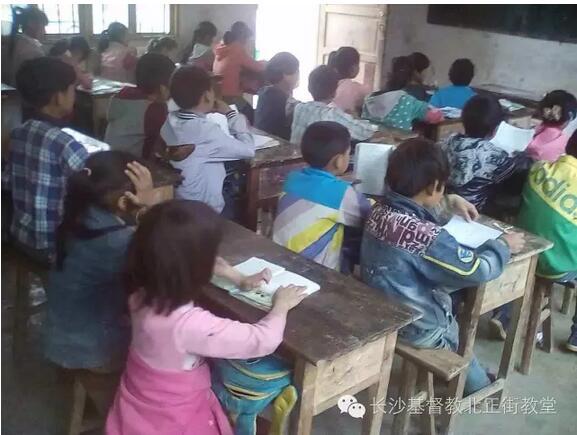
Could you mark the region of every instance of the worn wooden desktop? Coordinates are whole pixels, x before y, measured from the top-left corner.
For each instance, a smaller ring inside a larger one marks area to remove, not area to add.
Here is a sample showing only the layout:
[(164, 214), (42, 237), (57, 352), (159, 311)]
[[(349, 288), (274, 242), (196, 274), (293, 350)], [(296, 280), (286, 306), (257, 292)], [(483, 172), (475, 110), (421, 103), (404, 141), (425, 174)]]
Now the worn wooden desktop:
[[(552, 243), (542, 238), (483, 215), (478, 221), (492, 227), (510, 228), (510, 231), (520, 232), (525, 235), (525, 245), (521, 252), (513, 255), (501, 276), (494, 280), (473, 288), (465, 289), (465, 302), (463, 311), (459, 319), (460, 329), (460, 341), (458, 353), (462, 356), (469, 358), (473, 355), (473, 350), (477, 328), (480, 316), (506, 304), (510, 302), (513, 304), (510, 326), (504, 346), (496, 379), (491, 385), (463, 399), (461, 403), (461, 410), (466, 410), (478, 403), (483, 399), (496, 394), (502, 401), (506, 385), (506, 380), (516, 362), (518, 349), (526, 327), (532, 296), (535, 271), (539, 254), (552, 247)], [(456, 397), (462, 397), (466, 375), (466, 371), (453, 380), (449, 385), (450, 393), (454, 393)], [(449, 434), (454, 422), (454, 418), (449, 421)]]
[[(170, 165), (156, 162), (148, 162), (148, 166), (151, 172), (152, 177), (157, 198), (161, 200), (171, 200), (174, 196), (174, 187), (182, 182), (183, 178), (179, 170), (174, 169)], [(109, 145), (99, 140), (72, 129), (65, 129), (63, 130), (72, 135), (78, 142), (85, 146), (90, 154), (101, 151), (106, 151), (110, 149)]]
[[(437, 124), (424, 124), (424, 135), (430, 139), (436, 142), (446, 138), (454, 133), (464, 133), (464, 128), (461, 117), (454, 119), (447, 119)], [(506, 121), (512, 125), (521, 128), (530, 128), (534, 110), (528, 108), (524, 108), (511, 112), (506, 112)]]
[(77, 88), (77, 100), (76, 107), (79, 114), (74, 123), (77, 128), (99, 139), (103, 139), (106, 125), (108, 106), (111, 98), (119, 92), (124, 86), (135, 86), (132, 84), (115, 81), (95, 76), (91, 90), (80, 87)]
[[(398, 329), (419, 318), (420, 314), (388, 298), (381, 292), (367, 286), (352, 278), (317, 264), (274, 243), (268, 239), (231, 222), (226, 222), (224, 236), (219, 254), (232, 264), (237, 264), (253, 256), (261, 257), (306, 277), (320, 284), (321, 288), (318, 292), (308, 297), (297, 307), (289, 313), (283, 341), (278, 353), (293, 362), (295, 366), (294, 382), (299, 392), (300, 401), (296, 408), (291, 434), (310, 435), (314, 416), (336, 405), (339, 397), (345, 394), (355, 394), (369, 387), (369, 397), (378, 400), (386, 396)], [(231, 296), (225, 291), (209, 285), (203, 292), (202, 303), (218, 314), (246, 322), (255, 322), (263, 316), (264, 312)], [(383, 413), (374, 413), (370, 403), (365, 403), (367, 413), (363, 420), (363, 434), (379, 435)]]
[(516, 88), (497, 84), (486, 83), (472, 87), (478, 94), (491, 94), (498, 98), (503, 98), (523, 105), (530, 108), (536, 108), (543, 96), (537, 93)]
[[(300, 145), (291, 143), (285, 140), (254, 128), (252, 128), (252, 133), (268, 136), (280, 142), (280, 146), (257, 150), (254, 158), (249, 162), (247, 172), (247, 186), (245, 215), (243, 223), (248, 228), (256, 231), (258, 226), (259, 210), (266, 210), (274, 213), (279, 195), (281, 194), (284, 182), (288, 174), (292, 171), (306, 166), (301, 154)], [(382, 127), (383, 136), (377, 141), (390, 144), (397, 144), (409, 138), (417, 136), (416, 134), (397, 129), (392, 129)]]

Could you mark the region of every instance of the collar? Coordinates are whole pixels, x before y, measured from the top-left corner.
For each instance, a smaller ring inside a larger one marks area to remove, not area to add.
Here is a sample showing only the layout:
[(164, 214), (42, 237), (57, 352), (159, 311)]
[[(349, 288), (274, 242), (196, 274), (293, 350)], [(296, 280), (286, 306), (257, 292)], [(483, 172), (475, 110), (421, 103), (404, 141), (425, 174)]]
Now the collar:
[(190, 120), (188, 119), (202, 118), (206, 118), (206, 114), (202, 113), (199, 113), (191, 111), (186, 111), (181, 109), (176, 112), (176, 116), (181, 119)]
[(412, 199), (399, 194), (387, 188), (383, 202), (393, 208), (405, 213), (413, 215), (417, 218), (439, 224), (438, 220), (429, 210), (413, 201)]
[(61, 128), (65, 127), (67, 123), (65, 119), (52, 117), (52, 116), (45, 114), (37, 110), (35, 110), (31, 118), (35, 120), (47, 123), (57, 127)]

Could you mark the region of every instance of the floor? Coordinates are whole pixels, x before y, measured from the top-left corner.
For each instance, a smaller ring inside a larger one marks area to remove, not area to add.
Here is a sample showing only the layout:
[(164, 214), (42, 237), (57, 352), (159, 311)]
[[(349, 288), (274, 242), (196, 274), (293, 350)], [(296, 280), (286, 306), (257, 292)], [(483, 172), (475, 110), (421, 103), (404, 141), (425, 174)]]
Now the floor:
[[(576, 399), (577, 383), (577, 354), (568, 353), (562, 349), (570, 328), (570, 315), (565, 316), (556, 311), (554, 318), (554, 337), (556, 348), (554, 354), (546, 354), (540, 350), (536, 351), (531, 376), (524, 376), (516, 372), (509, 378), (508, 386), (509, 408), (506, 413), (491, 414), (483, 413), (481, 409), (472, 414), (462, 415), (458, 420), (456, 434), (485, 435), (489, 433), (542, 435), (549, 434), (573, 434), (577, 425)], [(42, 314), (32, 318), (30, 343), (23, 362), (16, 367), (13, 362), (11, 348), (9, 291), (2, 291), (2, 435), (58, 435), (66, 433), (67, 413), (70, 401), (70, 391), (58, 376), (56, 370), (42, 359), (40, 335)], [(335, 407), (315, 418), (313, 435), (347, 435), (360, 433), (360, 419), (355, 419)], [(480, 360), (496, 371), (502, 343), (487, 339), (486, 322), (482, 322), (478, 334), (476, 351)], [(392, 420), (390, 406), (386, 406), (389, 411), (383, 424), (382, 434), (389, 434)], [(395, 362), (389, 394), (394, 393), (399, 372)], [(370, 400), (360, 393), (356, 398), (367, 407), (367, 412), (371, 411)], [(414, 428), (413, 434), (419, 434), (418, 428)]]

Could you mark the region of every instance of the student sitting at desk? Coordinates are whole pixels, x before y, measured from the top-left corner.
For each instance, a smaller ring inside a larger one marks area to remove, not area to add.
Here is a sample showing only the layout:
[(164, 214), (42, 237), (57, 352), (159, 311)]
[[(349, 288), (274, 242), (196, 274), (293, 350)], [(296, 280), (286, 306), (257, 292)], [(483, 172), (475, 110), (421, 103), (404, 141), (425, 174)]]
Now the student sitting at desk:
[(170, 96), (169, 87), (170, 78), (175, 68), (174, 62), (164, 55), (153, 53), (149, 53), (142, 56), (138, 61), (135, 73), (137, 87), (128, 86), (124, 88), (110, 100), (108, 112), (108, 122), (105, 135), (105, 142), (109, 144), (111, 149), (126, 151), (136, 156), (150, 159), (156, 154), (164, 151), (160, 142), (160, 130), (168, 115), (167, 102)]
[(361, 228), (370, 209), (370, 203), (364, 195), (356, 191), (350, 184), (337, 177), (347, 171), (350, 158), (350, 134), (345, 127), (335, 122), (321, 121), (310, 125), (303, 136), (301, 147), (303, 158), (310, 167), (290, 173), (284, 185), (283, 194), (279, 200), (277, 217), (274, 222), (273, 239), (276, 243), (330, 268), (349, 273), (358, 261), (358, 247), (347, 246), (343, 251), (345, 228)]
[[(443, 197), (445, 185), (449, 177), (450, 169), (445, 155), (439, 146), (425, 139), (410, 139), (400, 144), (390, 155), (386, 180), (389, 190), (386, 194), (383, 202), (373, 207), (366, 224), (361, 252), (361, 275), (364, 282), (383, 291), (389, 295), (422, 312), (424, 317), (399, 330), (399, 339), (419, 348), (444, 348), (457, 351), (459, 337), (458, 324), (453, 316), (451, 298), (447, 291), (478, 285), (496, 278), (501, 274), (510, 257), (510, 252), (519, 249), (522, 244), (522, 237), (518, 234), (505, 234), (498, 240), (489, 240), (474, 251), (462, 246), (443, 228), (430, 210), (438, 206)], [(490, 384), (490, 378), (474, 356), (470, 363), (465, 386), (465, 394), (470, 394)], [(474, 208), (468, 212), (475, 214)]]
[(215, 55), (214, 54), (212, 46), (217, 33), (217, 28), (212, 22), (204, 21), (199, 23), (194, 31), (191, 44), (185, 49), (181, 61), (181, 65), (189, 64), (201, 67), (208, 72), (212, 72)]
[(289, 140), (291, 135), (291, 126), (293, 117), (294, 109), (298, 101), (292, 97), (293, 90), (298, 86), (299, 78), (299, 61), (295, 56), (287, 52), (281, 52), (272, 57), (266, 66), (265, 75), (267, 81), (270, 85), (263, 88), (259, 91), (257, 107), (255, 113), (255, 127), (273, 135)]
[(424, 84), (425, 77), (425, 73), (430, 66), (430, 60), (426, 55), (420, 52), (414, 52), (409, 57), (413, 65), (413, 77), (404, 89), (407, 93), (421, 101), (428, 102), (431, 96), (427, 92), (427, 88)]
[(176, 58), (176, 54), (178, 46), (177, 42), (173, 38), (169, 37), (163, 37), (161, 38), (152, 38), (149, 42), (147, 49), (147, 53), (154, 53), (163, 55), (169, 58), (174, 62)]
[(469, 86), (474, 76), (474, 64), (468, 59), (458, 59), (453, 62), (449, 71), (449, 78), (452, 84), (440, 89), (431, 97), (430, 104), (438, 108), (451, 107), (462, 109), (470, 98), (477, 94)]
[(373, 93), (366, 99), (363, 108), (362, 117), (372, 122), (386, 126), (410, 131), (413, 127), (413, 121), (423, 121), (434, 124), (443, 121), (443, 115), (441, 111), (430, 106), (425, 102), (419, 100), (408, 93), (405, 89), (412, 79), (414, 74), (414, 67), (410, 57), (398, 57), (393, 60), (392, 69), (385, 90)]
[(124, 24), (117, 22), (113, 22), (108, 26), (107, 30), (103, 31), (97, 47), (101, 57), (100, 68), (100, 73), (103, 78), (116, 81), (134, 83), (134, 73), (138, 58), (136, 48), (128, 45), (128, 29)]
[[(70, 41), (67, 39), (63, 39), (56, 42), (51, 48), (48, 55), (56, 57), (71, 65), (75, 69), (78, 85), (85, 89), (91, 89), (93, 78), (91, 74), (81, 70), (78, 60), (72, 56)], [(77, 51), (75, 55), (79, 55)]]
[(336, 94), (333, 103), (334, 105), (347, 113), (357, 116), (360, 114), (365, 97), (370, 93), (370, 88), (353, 79), (358, 76), (360, 68), (360, 54), (354, 47), (340, 47), (337, 51), (333, 52), (329, 58), (328, 65), (336, 70), (339, 76), (339, 82)]
[[(129, 246), (126, 261), (126, 286), (130, 295), (129, 300), (132, 328), (132, 339), (125, 371), (106, 423), (106, 435), (148, 434), (215, 435), (233, 435), (233, 430), (211, 386), (211, 368), (206, 358), (220, 358), (235, 359), (254, 358), (251, 365), (254, 370), (282, 343), (288, 311), (299, 304), (305, 296), (303, 288), (290, 286), (276, 290), (272, 309), (258, 323), (248, 324), (217, 316), (199, 305), (203, 290), (209, 283), (213, 273), (227, 278), (241, 288), (253, 288), (270, 278), (270, 270), (248, 277), (241, 275), (216, 255), (222, 238), (222, 222), (218, 215), (206, 205), (196, 201), (173, 200), (155, 206), (144, 214)], [(269, 383), (263, 378), (252, 382), (251, 389), (259, 399), (266, 395), (259, 386)]]
[(39, 261), (48, 262), (53, 255), (55, 247), (55, 234), (62, 217), (62, 205), (64, 197), (66, 180), (71, 173), (82, 168), (88, 155), (86, 148), (60, 129), (64, 120), (69, 117), (74, 107), (76, 75), (72, 66), (58, 59), (50, 57), (43, 57), (24, 62), (16, 77), (18, 91), (25, 102), (34, 108), (34, 116), (11, 132), (10, 149), (7, 165), (2, 177), (3, 183), (12, 194), (14, 211), (11, 227), (11, 233), (17, 245)]
[(539, 104), (538, 112), (543, 122), (536, 129), (535, 134), (533, 139), (527, 148), (527, 154), (535, 160), (545, 160), (551, 162), (555, 161), (558, 157), (564, 153), (569, 137), (563, 130), (569, 123), (577, 117), (577, 100), (574, 95), (562, 90), (554, 90), (546, 95)]
[(377, 127), (365, 120), (357, 119), (346, 113), (342, 110), (332, 104), (334, 98), (338, 87), (339, 77), (336, 71), (329, 66), (321, 65), (313, 70), (309, 76), (308, 89), (315, 101), (301, 103), (297, 105), (294, 112), (290, 142), (297, 144), (301, 142), (305, 130), (312, 124), (319, 121), (332, 121), (340, 124), (347, 128), (352, 139), (356, 141), (361, 141), (369, 139), (377, 134)]
[[(225, 200), (223, 196), (223, 184), (226, 174), (224, 162), (252, 158), (255, 152), (253, 137), (249, 131), (246, 117), (231, 109), (225, 102), (216, 100), (211, 78), (205, 70), (199, 67), (186, 65), (174, 72), (170, 86), (171, 95), (180, 110), (170, 113), (161, 130), (161, 136), (168, 148), (167, 153), (172, 165), (177, 169), (181, 170), (184, 177), (182, 184), (176, 188), (175, 196), (179, 198), (202, 201), (220, 213), (225, 209)], [(206, 114), (216, 111), (226, 116), (232, 137), (228, 136), (216, 123), (206, 119)], [(231, 203), (225, 213), (227, 217), (233, 218), (234, 214), (230, 209)]]
[(465, 134), (455, 133), (442, 141), (441, 146), (447, 155), (450, 166), (450, 174), (447, 184), (448, 190), (461, 196), (473, 204), (478, 209), (482, 211), (494, 194), (497, 184), (511, 176), (515, 171), (519, 158), (511, 156), (504, 150), (491, 142), (500, 124), (504, 119), (504, 113), (498, 101), (492, 96), (478, 95), (469, 100), (463, 109), (462, 116)]

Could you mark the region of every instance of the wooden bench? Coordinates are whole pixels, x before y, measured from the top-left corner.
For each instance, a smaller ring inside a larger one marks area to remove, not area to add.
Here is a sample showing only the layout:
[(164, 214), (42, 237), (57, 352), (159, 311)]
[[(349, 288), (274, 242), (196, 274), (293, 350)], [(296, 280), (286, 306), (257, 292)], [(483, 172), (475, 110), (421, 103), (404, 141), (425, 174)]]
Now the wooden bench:
[[(395, 351), (403, 360), (399, 400), (403, 406), (400, 412), (394, 418), (392, 434), (397, 435), (407, 435), (409, 428), (410, 416), (416, 406), (421, 406), (424, 402), (435, 398), (434, 389), (434, 376), (446, 382), (450, 382), (467, 369), (469, 364), (467, 359), (450, 350), (440, 349), (419, 349), (398, 342)], [(426, 406), (421, 414), (421, 433), (428, 435), (436, 434), (435, 414), (430, 412)], [(417, 384), (425, 389), (415, 396), (415, 388)], [(446, 418), (450, 420), (456, 416), (456, 412), (446, 414)], [(451, 396), (446, 399), (454, 399), (455, 403), (461, 397)], [(447, 427), (450, 426), (447, 420)]]

